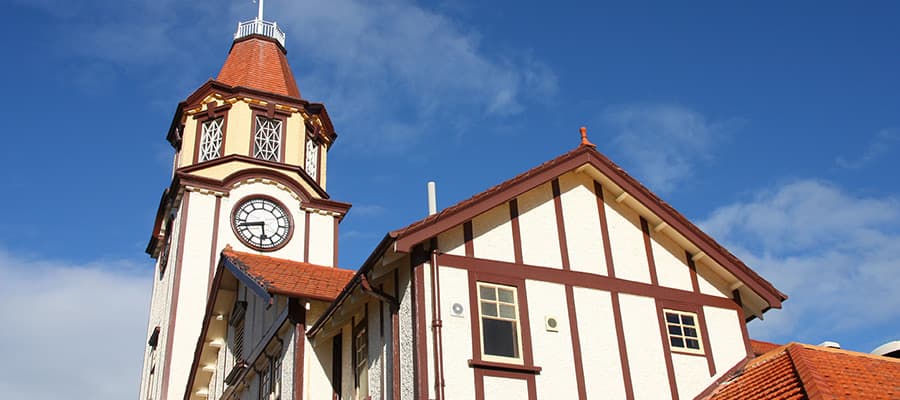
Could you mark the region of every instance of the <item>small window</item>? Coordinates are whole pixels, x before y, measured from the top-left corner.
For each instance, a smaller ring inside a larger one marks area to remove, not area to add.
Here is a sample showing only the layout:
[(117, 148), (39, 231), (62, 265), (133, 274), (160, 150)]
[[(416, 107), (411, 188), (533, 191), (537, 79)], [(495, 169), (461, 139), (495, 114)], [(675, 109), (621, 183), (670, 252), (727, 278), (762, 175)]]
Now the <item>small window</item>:
[(703, 354), (702, 342), (699, 331), (697, 316), (696, 314), (687, 312), (670, 310), (664, 310), (665, 319), (669, 339), (670, 347), (674, 350), (700, 354)]
[(516, 361), (521, 360), (521, 346), (517, 300), (517, 291), (515, 287), (490, 284), (486, 283), (478, 283), (479, 310), (481, 330), (482, 351), (484, 359), (498, 361)]
[(308, 138), (306, 142), (305, 163), (305, 170), (307, 174), (315, 180), (318, 177), (316, 176), (318, 168), (319, 154), (318, 152), (319, 146), (317, 142), (311, 138)]
[(243, 360), (244, 352), (244, 339), (245, 317), (247, 305), (247, 301), (236, 301), (232, 310), (229, 322), (232, 328), (232, 346), (235, 364)]
[(282, 121), (277, 119), (272, 119), (260, 116), (256, 116), (256, 130), (254, 142), (254, 157), (259, 159), (280, 162), (281, 144), (281, 133)]
[(266, 365), (266, 369), (259, 374), (259, 392), (258, 400), (271, 400), (271, 395), (273, 391), (272, 380), (272, 372), (271, 365), (270, 363)]
[(354, 380), (355, 386), (359, 398), (365, 398), (368, 394), (368, 349), (367, 320), (363, 319), (354, 329), (353, 336), (353, 350)]
[(220, 117), (202, 123), (201, 132), (201, 137), (198, 162), (202, 162), (215, 159), (221, 157), (221, 147), (223, 139), (222, 125), (223, 125), (224, 118)]

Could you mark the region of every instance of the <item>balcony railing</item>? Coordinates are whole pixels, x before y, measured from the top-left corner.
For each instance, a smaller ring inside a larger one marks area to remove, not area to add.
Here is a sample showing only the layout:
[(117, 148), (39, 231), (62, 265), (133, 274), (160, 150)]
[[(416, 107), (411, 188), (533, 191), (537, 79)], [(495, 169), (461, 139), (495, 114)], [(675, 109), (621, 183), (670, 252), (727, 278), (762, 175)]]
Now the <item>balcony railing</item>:
[(275, 39), (283, 48), (285, 45), (285, 33), (278, 27), (276, 22), (270, 22), (259, 19), (255, 19), (253, 20), (239, 23), (234, 38), (236, 40), (240, 38), (255, 34), (261, 35)]

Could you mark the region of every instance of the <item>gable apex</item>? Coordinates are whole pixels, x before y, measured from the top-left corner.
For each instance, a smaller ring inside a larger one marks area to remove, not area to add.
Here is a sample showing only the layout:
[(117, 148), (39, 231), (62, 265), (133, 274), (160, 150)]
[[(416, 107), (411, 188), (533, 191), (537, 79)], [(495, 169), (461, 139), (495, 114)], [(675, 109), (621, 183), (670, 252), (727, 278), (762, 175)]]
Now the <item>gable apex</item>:
[(759, 295), (766, 303), (768, 308), (780, 308), (786, 296), (672, 207), (652, 192), (615, 163), (591, 146), (580, 146), (575, 149), (461, 202), (405, 227), (388, 233), (395, 241), (395, 251), (410, 253), (414, 246), (454, 227), (460, 225), (489, 210), (513, 199), (568, 172), (586, 173), (608, 188), (617, 188), (622, 191), (616, 193), (617, 201), (622, 203), (627, 198), (630, 203), (635, 203), (640, 212), (650, 214), (658, 227), (666, 229), (679, 235), (696, 248), (693, 254), (698, 259), (704, 256), (709, 257), (749, 289)]

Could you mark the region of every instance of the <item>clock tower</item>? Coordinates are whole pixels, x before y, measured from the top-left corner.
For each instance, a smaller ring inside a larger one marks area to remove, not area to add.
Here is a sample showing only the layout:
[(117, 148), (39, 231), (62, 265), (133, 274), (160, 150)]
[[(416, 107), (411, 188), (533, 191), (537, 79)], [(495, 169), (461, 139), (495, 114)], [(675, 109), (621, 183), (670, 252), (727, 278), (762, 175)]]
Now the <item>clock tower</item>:
[(261, 11), (256, 19), (239, 24), (229, 53), (217, 77), (206, 82), (177, 106), (166, 138), (175, 150), (171, 184), (163, 191), (147, 251), (156, 262), (140, 398), (177, 400), (183, 397), (206, 308), (210, 288), (221, 251), (228, 246), (236, 250), (333, 267), (337, 265), (338, 226), (351, 205), (331, 200), (327, 192), (327, 155), (337, 136), (324, 105), (308, 101), (302, 97), (286, 58), (285, 35), (277, 24), (263, 20)]

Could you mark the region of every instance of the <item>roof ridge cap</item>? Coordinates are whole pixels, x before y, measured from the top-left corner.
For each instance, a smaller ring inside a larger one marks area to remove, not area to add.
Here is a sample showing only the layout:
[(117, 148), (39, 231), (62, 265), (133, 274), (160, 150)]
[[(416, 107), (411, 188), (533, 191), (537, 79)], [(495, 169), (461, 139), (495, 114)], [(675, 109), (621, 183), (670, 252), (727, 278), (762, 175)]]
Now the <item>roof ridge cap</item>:
[(335, 266), (331, 267), (323, 265), (310, 263), (305, 261), (294, 260), (285, 258), (269, 256), (267, 255), (244, 252), (231, 249), (223, 249), (222, 253), (229, 253), (234, 256), (245, 255), (253, 257), (260, 257), (292, 263), (298, 264), (302, 264), (308, 266), (320, 268), (324, 268), (330, 270), (343, 271), (355, 273), (356, 271)]
[(834, 396), (823, 390), (829, 386), (822, 381), (820, 375), (814, 365), (808, 361), (802, 351), (805, 347), (803, 343), (791, 342), (786, 345), (786, 350), (796, 373), (802, 384), (801, 386), (807, 397), (811, 400), (829, 399)]

